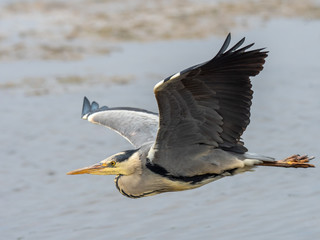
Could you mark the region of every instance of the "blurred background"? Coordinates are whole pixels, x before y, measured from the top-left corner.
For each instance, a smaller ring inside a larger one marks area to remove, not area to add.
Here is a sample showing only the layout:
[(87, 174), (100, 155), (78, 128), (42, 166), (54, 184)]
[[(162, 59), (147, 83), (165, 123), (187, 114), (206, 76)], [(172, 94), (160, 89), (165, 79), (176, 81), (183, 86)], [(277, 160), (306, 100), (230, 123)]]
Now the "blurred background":
[[(320, 166), (319, 161), (320, 111), (320, 47), (320, 0), (226, 0), (159, 0), (75, 0), (71, 1), (37, 0), (0, 0), (0, 109), (1, 115), (0, 150), (1, 157), (0, 180), (0, 230), (2, 239), (196, 239), (320, 239), (320, 233)], [(281, 159), (296, 153), (314, 155), (316, 169), (285, 169), (261, 167), (252, 172), (226, 178), (191, 191), (165, 194), (134, 200), (122, 196), (114, 186), (113, 176), (95, 176), (91, 175), (67, 176), (65, 172), (95, 163), (116, 152), (132, 148), (129, 143), (113, 132), (80, 119), (83, 96), (98, 101), (101, 105), (138, 107), (157, 112), (157, 106), (153, 94), (153, 86), (162, 79), (192, 65), (208, 60), (216, 54), (230, 31), (233, 45), (245, 36), (247, 45), (255, 41), (255, 48), (266, 47), (269, 53), (264, 70), (252, 80), (254, 93), (251, 122), (243, 137), (246, 147), (251, 151)]]

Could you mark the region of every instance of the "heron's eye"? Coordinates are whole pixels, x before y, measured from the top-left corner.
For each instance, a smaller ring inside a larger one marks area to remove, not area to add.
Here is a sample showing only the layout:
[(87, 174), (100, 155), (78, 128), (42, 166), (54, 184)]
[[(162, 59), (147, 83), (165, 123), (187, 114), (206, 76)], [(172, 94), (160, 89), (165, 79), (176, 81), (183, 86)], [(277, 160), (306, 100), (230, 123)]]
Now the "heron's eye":
[(111, 166), (115, 166), (116, 164), (116, 162), (114, 161), (112, 161), (110, 162)]

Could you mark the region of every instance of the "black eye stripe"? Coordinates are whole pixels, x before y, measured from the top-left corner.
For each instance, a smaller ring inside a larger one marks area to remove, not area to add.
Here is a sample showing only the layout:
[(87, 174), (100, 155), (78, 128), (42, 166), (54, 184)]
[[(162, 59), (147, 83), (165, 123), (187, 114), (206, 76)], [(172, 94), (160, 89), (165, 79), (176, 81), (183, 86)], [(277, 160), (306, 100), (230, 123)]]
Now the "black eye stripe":
[(126, 160), (136, 152), (139, 150), (137, 149), (133, 150), (129, 150), (125, 151), (121, 154), (115, 156), (115, 160), (118, 162), (121, 162)]

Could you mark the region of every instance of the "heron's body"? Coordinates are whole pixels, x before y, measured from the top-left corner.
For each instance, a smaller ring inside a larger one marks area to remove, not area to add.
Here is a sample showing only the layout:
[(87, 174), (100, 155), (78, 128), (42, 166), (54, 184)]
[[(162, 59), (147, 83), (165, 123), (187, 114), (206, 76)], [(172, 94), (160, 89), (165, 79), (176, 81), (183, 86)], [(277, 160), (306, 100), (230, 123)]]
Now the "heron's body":
[[(203, 149), (193, 149), (195, 153), (200, 151), (204, 154), (195, 156), (188, 155), (198, 159), (197, 166), (192, 167), (197, 171), (197, 175), (190, 174), (178, 175), (169, 172), (164, 168), (158, 165), (152, 163), (150, 159), (146, 155), (152, 147), (152, 143), (150, 143), (143, 146), (138, 150), (128, 159), (128, 163), (130, 166), (134, 166), (134, 170), (129, 175), (118, 175), (115, 179), (116, 186), (121, 193), (129, 197), (136, 198), (153, 195), (164, 192), (186, 190), (196, 188), (208, 183), (219, 179), (225, 176), (229, 176), (251, 169), (254, 165), (261, 162), (260, 160), (248, 159), (244, 161), (244, 157), (237, 156), (219, 149), (214, 149), (203, 146), (199, 147)], [(224, 164), (219, 163), (222, 159)]]
[(249, 123), (251, 101), (252, 97), (251, 83), (249, 77), (257, 75), (262, 69), (268, 53), (260, 49), (246, 51), (254, 44), (238, 49), (244, 41), (243, 39), (226, 52), (230, 41), (229, 35), (217, 55), (212, 59), (204, 63), (196, 65), (171, 76), (160, 82), (155, 86), (154, 91), (159, 107), (159, 115), (143, 109), (122, 107), (118, 108), (101, 107), (95, 102), (90, 103), (86, 97), (84, 100), (82, 118), (94, 123), (108, 127), (118, 132), (136, 147), (135, 149), (116, 154), (93, 166), (73, 171), (68, 174), (79, 174), (86, 173), (102, 175), (114, 174), (116, 186), (121, 193), (128, 197), (137, 198), (165, 192), (186, 190), (196, 188), (225, 176), (229, 176), (249, 170), (256, 166), (303, 167), (314, 167), (307, 163), (310, 159), (306, 156), (295, 155), (282, 161), (276, 161), (272, 158), (248, 153), (240, 138)]

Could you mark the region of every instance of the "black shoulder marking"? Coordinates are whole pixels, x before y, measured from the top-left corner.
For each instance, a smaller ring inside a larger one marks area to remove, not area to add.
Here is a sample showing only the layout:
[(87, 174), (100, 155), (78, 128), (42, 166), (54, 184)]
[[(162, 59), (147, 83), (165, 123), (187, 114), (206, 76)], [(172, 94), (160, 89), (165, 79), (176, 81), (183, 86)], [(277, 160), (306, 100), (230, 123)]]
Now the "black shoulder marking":
[(231, 169), (226, 170), (218, 174), (215, 174), (211, 173), (199, 175), (189, 176), (179, 176), (171, 175), (166, 169), (161, 166), (156, 164), (152, 164), (148, 158), (147, 160), (146, 167), (153, 172), (169, 179), (173, 181), (180, 181), (187, 182), (192, 184), (196, 184), (203, 181), (204, 180), (211, 178), (219, 177), (225, 173), (229, 173), (232, 175), (237, 168)]

